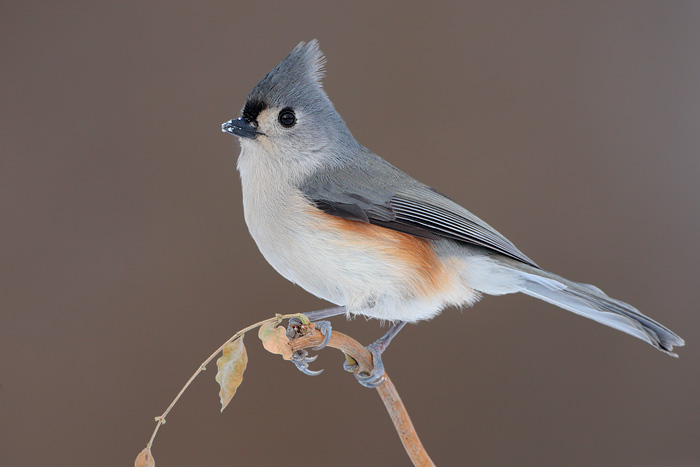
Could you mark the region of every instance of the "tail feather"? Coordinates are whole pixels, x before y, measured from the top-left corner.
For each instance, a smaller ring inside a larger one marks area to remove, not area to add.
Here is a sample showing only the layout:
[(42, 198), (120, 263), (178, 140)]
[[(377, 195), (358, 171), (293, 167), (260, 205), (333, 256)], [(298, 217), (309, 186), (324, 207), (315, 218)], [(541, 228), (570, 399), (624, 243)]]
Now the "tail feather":
[(677, 357), (673, 350), (673, 346), (684, 346), (684, 340), (662, 325), (644, 315), (631, 305), (607, 296), (603, 291), (594, 286), (573, 282), (556, 275), (534, 268), (527, 267), (526, 272), (518, 267), (521, 280), (518, 291), (553, 304), (636, 337), (645, 341), (662, 351), (672, 356)]

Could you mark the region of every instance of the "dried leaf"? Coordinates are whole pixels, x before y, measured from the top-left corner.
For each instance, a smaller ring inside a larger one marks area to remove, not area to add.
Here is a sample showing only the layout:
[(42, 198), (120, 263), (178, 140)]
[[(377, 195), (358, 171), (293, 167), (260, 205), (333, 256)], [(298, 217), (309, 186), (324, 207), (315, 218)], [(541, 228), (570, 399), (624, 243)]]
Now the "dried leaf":
[(259, 328), (259, 337), (261, 340), (265, 349), (270, 352), (276, 354), (280, 354), (286, 360), (291, 360), (293, 352), (289, 338), (287, 337), (285, 328), (277, 326), (277, 323), (273, 322), (267, 322)]
[(144, 448), (137, 457), (135, 461), (135, 467), (155, 467), (155, 462), (150, 450), (150, 448)]
[(222, 407), (222, 413), (235, 394), (242, 381), (244, 372), (246, 368), (248, 360), (247, 353), (243, 341), (243, 335), (241, 337), (226, 345), (223, 350), (223, 355), (217, 361), (217, 365), (218, 371), (215, 380), (220, 384), (220, 399)]

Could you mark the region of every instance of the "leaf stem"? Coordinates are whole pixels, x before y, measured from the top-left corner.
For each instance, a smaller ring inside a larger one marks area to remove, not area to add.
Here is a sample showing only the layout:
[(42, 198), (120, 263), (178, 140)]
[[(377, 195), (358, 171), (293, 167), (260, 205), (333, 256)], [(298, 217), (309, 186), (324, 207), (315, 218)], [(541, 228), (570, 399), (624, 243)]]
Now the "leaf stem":
[(224, 347), (228, 344), (239, 338), (246, 333), (269, 322), (273, 322), (278, 323), (285, 319), (296, 317), (308, 322), (307, 318), (300, 314), (293, 314), (285, 315), (277, 314), (276, 316), (251, 325), (237, 332), (225, 342), (204, 361), (184, 385), (163, 414), (155, 418), (156, 426), (148, 443), (146, 448), (151, 449), (159, 429), (161, 425), (165, 424), (167, 416), (176, 404), (180, 398), (196, 378), (216, 356), (222, 352)]

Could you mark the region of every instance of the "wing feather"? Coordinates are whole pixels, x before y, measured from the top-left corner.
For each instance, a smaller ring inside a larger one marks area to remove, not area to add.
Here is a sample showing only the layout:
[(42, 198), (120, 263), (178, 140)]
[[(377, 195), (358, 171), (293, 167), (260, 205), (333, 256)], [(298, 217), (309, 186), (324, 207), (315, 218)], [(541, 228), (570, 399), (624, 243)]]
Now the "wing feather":
[(502, 254), (535, 267), (539, 267), (503, 236), (490, 226), (458, 204), (429, 187), (415, 180), (371, 153), (364, 155), (364, 163), (351, 164), (310, 178), (301, 185), (301, 192), (318, 208), (331, 215), (372, 224), (429, 239), (445, 238), (460, 242), (479, 246)]

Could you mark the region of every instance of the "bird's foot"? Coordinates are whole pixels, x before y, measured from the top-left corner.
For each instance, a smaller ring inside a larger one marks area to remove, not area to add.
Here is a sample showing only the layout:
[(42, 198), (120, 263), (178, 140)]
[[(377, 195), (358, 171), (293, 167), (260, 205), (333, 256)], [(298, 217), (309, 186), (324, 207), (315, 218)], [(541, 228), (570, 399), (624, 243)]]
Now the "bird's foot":
[[(291, 360), (300, 371), (305, 374), (311, 376), (316, 376), (322, 373), (323, 369), (314, 371), (309, 369), (309, 363), (313, 362), (317, 359), (317, 355), (310, 357), (307, 350), (303, 349), (294, 352)], [(332, 332), (332, 327), (330, 321), (318, 321), (314, 323), (315, 327), (324, 337), (322, 343), (312, 349), (317, 351), (326, 347), (331, 338)], [(291, 339), (298, 337), (303, 324), (298, 318), (290, 318), (287, 330), (287, 336)]]
[(373, 367), (370, 373), (359, 371), (359, 367), (357, 363), (351, 363), (347, 358), (343, 365), (345, 370), (349, 372), (353, 372), (356, 379), (363, 386), (369, 388), (375, 388), (383, 384), (386, 379), (384, 366), (381, 357), (383, 352), (386, 347), (382, 341), (380, 340), (366, 347), (366, 348), (372, 355)]
[(372, 355), (373, 359), (373, 367), (370, 373), (359, 371), (357, 363), (352, 363), (348, 357), (344, 363), (344, 368), (346, 371), (353, 372), (356, 378), (361, 385), (370, 388), (375, 388), (381, 385), (386, 379), (384, 366), (381, 357), (384, 351), (386, 350), (393, 339), (407, 323), (404, 321), (395, 322), (385, 335), (373, 343), (366, 347)]

